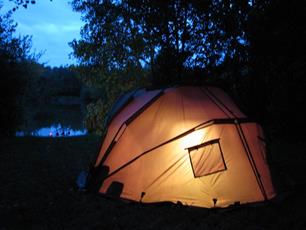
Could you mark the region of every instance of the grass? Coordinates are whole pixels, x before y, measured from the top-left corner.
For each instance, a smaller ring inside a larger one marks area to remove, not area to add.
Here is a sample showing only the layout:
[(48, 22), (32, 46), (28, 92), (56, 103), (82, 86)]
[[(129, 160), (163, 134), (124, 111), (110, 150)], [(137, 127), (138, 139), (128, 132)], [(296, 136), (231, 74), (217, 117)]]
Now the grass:
[(208, 209), (189, 207), (170, 204), (150, 204), (128, 203), (104, 198), (99, 195), (79, 192), (75, 187), (75, 180), (80, 170), (86, 169), (99, 147), (100, 138), (95, 136), (64, 138), (17, 138), (0, 140), (0, 230), (17, 229), (253, 229), (303, 229), (306, 225), (306, 175), (304, 166), (306, 161), (306, 143), (290, 143), (274, 141), (270, 146), (271, 148), (269, 158), (274, 182), (279, 195), (276, 201), (267, 203), (261, 206), (243, 206), (235, 208), (219, 209)]

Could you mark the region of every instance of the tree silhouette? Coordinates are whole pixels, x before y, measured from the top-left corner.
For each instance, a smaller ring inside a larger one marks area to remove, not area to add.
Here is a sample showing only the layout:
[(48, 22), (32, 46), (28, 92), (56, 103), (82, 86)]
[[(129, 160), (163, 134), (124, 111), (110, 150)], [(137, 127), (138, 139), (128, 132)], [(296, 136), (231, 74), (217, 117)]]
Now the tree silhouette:
[(1, 110), (0, 115), (0, 121), (1, 129), (0, 136), (4, 136), (13, 135), (22, 118), (21, 104), (21, 97), (25, 83), (25, 78), (23, 78), (27, 70), (25, 63), (34, 60), (36, 56), (30, 53), (31, 43), (31, 39), (29, 36), (19, 37), (14, 36), (16, 25), (11, 18), (11, 13), (9, 13), (0, 16), (0, 106)]

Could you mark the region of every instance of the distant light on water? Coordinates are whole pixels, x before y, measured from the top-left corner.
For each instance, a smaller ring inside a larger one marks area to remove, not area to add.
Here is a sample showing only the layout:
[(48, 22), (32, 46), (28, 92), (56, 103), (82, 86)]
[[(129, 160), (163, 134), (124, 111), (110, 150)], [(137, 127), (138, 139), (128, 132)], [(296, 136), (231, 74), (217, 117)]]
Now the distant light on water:
[(61, 137), (80, 136), (87, 135), (87, 133), (88, 133), (86, 129), (77, 129), (79, 130), (72, 129), (68, 127), (63, 127), (59, 124), (60, 125), (55, 125), (48, 127), (43, 127), (36, 130), (28, 133), (24, 131), (18, 131), (16, 132), (16, 136), (20, 137), (24, 136), (28, 136), (47, 137)]

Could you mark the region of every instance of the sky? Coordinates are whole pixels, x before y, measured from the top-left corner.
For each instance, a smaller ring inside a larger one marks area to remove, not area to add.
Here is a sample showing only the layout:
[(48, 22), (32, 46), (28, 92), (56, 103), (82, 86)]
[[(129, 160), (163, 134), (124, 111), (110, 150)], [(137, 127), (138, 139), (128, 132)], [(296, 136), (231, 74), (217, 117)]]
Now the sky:
[[(38, 52), (42, 51), (44, 52), (43, 56), (39, 59), (39, 62), (51, 67), (68, 65), (72, 64), (76, 64), (76, 60), (68, 57), (72, 50), (68, 44), (70, 42), (74, 39), (80, 39), (80, 29), (83, 24), (80, 13), (74, 12), (69, 4), (70, 1), (62, 0), (54, 0), (51, 2), (48, 0), (37, 0), (35, 4), (29, 5), (27, 9), (25, 9), (21, 6), (14, 12), (13, 17), (14, 21), (18, 23), (16, 31), (16, 35), (32, 35), (32, 51)], [(2, 14), (14, 6), (9, 0), (0, 0), (0, 2), (4, 5), (0, 12)]]

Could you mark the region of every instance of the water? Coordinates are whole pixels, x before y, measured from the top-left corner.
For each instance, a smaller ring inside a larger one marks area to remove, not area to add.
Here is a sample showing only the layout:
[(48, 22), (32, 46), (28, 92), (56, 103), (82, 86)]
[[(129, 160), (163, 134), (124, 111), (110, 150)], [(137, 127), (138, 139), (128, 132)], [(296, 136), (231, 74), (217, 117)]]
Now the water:
[(87, 135), (87, 130), (85, 129), (73, 129), (69, 127), (65, 127), (60, 124), (56, 124), (58, 125), (52, 125), (48, 127), (42, 127), (33, 131), (29, 132), (23, 131), (17, 131), (15, 135), (20, 137), (23, 136), (28, 136), (47, 137), (61, 137), (80, 136)]
[(20, 129), (15, 135), (20, 137), (25, 136), (50, 137), (58, 138), (57, 137), (81, 136), (89, 134), (85, 128), (83, 123), (84, 109), (81, 105), (71, 105), (53, 104), (47, 103), (33, 106), (34, 105), (26, 107), (24, 114), (24, 121), (22, 125), (21, 123)]

